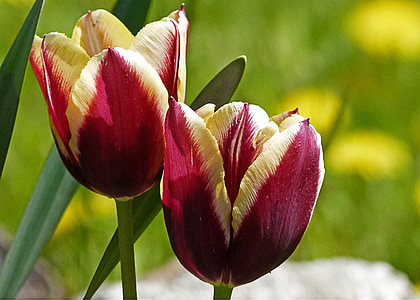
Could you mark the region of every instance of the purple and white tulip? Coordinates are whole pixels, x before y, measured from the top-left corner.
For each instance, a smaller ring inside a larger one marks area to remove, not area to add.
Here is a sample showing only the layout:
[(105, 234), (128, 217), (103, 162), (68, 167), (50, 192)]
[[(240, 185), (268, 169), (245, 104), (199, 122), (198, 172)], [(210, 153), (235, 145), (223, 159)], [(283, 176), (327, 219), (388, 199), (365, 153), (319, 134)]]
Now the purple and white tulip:
[(42, 39), (36, 36), (33, 45), (30, 58), (31, 64), (40, 85), (46, 101), (53, 135), (63, 162), (74, 177), (89, 189), (113, 198), (128, 199), (143, 193), (159, 180), (163, 164), (164, 146), (164, 122), (170, 96), (180, 101), (184, 102), (186, 74), (185, 65), (187, 42), (189, 24), (183, 7), (159, 21), (148, 24), (135, 36), (114, 16), (105, 10), (91, 11), (82, 17), (75, 27), (71, 39), (60, 33), (46, 34)]
[(184, 267), (200, 279), (213, 285), (238, 286), (252, 281), (269, 272), (285, 261), (297, 247), (309, 223), (324, 177), (323, 157), (320, 136), (307, 119), (300, 116), (297, 111), (289, 111), (270, 119), (264, 110), (257, 106), (238, 102), (227, 104), (214, 112), (214, 105), (207, 104), (195, 112), (186, 105), (172, 100), (165, 120), (165, 137), (166, 143), (164, 170), (161, 187), (164, 215), (169, 237), (173, 250)]

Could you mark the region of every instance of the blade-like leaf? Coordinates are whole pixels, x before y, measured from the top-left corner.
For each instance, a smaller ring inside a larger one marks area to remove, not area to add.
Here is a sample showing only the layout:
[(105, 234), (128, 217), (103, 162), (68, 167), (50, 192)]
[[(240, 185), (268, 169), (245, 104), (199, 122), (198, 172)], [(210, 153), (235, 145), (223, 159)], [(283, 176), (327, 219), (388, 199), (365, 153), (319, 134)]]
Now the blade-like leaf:
[[(159, 184), (157, 184), (147, 192), (137, 197), (133, 201), (133, 218), (134, 240), (137, 240), (157, 215), (161, 209), (161, 205), (159, 193)], [(119, 243), (118, 228), (112, 238), (105, 251), (97, 269), (92, 279), (85, 295), (84, 299), (90, 299), (101, 285), (103, 282), (118, 263), (120, 259), (119, 248)]]
[(113, 9), (113, 14), (117, 16), (127, 27), (134, 35), (144, 26), (151, 0), (119, 0), (116, 4)]
[(27, 206), (18, 228), (13, 242), (8, 252), (0, 272), (0, 299), (7, 298), (14, 298), (22, 285), (32, 270), (33, 266), (53, 234), (70, 200), (73, 196), (78, 186), (78, 184), (67, 171), (62, 163), (55, 146), (53, 146), (33, 192)]
[[(237, 87), (244, 71), (246, 59), (243, 55), (233, 61), (217, 74), (207, 85), (196, 99), (191, 106), (195, 110), (202, 105), (209, 102), (215, 103), (218, 107), (228, 103)], [(158, 184), (147, 192), (137, 197), (133, 202), (134, 238), (137, 240), (159, 212), (161, 208), (159, 189)], [(90, 283), (86, 293), (84, 299), (90, 299), (101, 285), (120, 260), (119, 256), (118, 229), (114, 234), (104, 253), (96, 271)], [(218, 97), (212, 97), (211, 91), (217, 93)]]
[(216, 104), (216, 109), (224, 104), (229, 102), (235, 91), (242, 77), (246, 64), (246, 56), (240, 56), (229, 64), (216, 75), (205, 87), (199, 94), (194, 101), (190, 106), (191, 108), (195, 110), (207, 103), (212, 103)]
[(16, 116), (23, 80), (27, 63), (33, 40), (39, 17), (44, 1), (45, 0), (37, 0), (34, 4), (3, 62), (0, 69), (0, 176), (1, 176), (8, 150)]

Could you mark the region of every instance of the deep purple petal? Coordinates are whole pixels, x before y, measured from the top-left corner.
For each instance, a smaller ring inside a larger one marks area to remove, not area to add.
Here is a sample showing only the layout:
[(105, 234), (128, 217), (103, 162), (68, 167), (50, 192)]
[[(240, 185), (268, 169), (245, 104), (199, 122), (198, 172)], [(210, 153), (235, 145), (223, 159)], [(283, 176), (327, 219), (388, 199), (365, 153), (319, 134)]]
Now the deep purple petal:
[(254, 141), (260, 129), (268, 123), (268, 116), (259, 107), (245, 103), (240, 103), (236, 102), (224, 106), (220, 109), (207, 121), (207, 125), (210, 129), (218, 141), (219, 149), (222, 155), (225, 173), (225, 183), (232, 206), (235, 200), (243, 177), (248, 168), (253, 162), (259, 153), (258, 149), (254, 145)]
[(71, 125), (72, 137), (70, 144), (79, 162), (80, 169), (84, 180), (97, 191), (113, 198), (132, 197), (137, 196), (149, 188), (156, 181), (162, 167), (164, 150), (163, 121), (167, 106), (167, 92), (155, 70), (137, 53), (119, 48), (114, 49), (110, 48), (100, 56), (94, 57), (83, 72), (80, 79), (76, 84), (67, 113)]
[(167, 116), (165, 126), (166, 145), (164, 171), (162, 182), (162, 198), (164, 214), (169, 237), (174, 251), (181, 262), (189, 271), (204, 281), (215, 282), (219, 281), (226, 262), (226, 254), (229, 243), (230, 233), (230, 205), (223, 182), (223, 170), (222, 161), (217, 146), (217, 142), (206, 127), (204, 121), (199, 117), (187, 106), (172, 100)]
[[(243, 207), (234, 208), (240, 210), (235, 230), (231, 258), (231, 282), (236, 285), (242, 284), (252, 281), (269, 272), (287, 259), (292, 253), (300, 241), (309, 223), (322, 181), (324, 171), (323, 166), (321, 145), (319, 136), (310, 124), (307, 119), (291, 126), (279, 134), (279, 143), (271, 141), (271, 148), (266, 149), (258, 158), (250, 169), (250, 173), (245, 175), (244, 184), (249, 185), (239, 192), (237, 203)], [(278, 145), (282, 145), (278, 153), (272, 148)]]

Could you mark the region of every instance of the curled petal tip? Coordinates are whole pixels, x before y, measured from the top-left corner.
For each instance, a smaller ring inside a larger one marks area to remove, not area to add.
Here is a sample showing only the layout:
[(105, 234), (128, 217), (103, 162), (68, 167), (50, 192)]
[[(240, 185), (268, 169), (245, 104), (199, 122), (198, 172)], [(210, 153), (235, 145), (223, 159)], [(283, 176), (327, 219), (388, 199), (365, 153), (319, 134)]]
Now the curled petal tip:
[[(186, 18), (185, 3), (182, 3), (180, 8), (176, 11), (173, 12), (178, 16), (174, 18), (176, 19), (175, 20), (179, 21), (178, 19), (181, 15)], [(172, 17), (174, 17), (173, 15)]]
[(109, 46), (107, 48), (108, 52), (107, 50), (108, 53), (106, 54), (109, 55), (113, 57), (115, 57), (117, 54), (117, 50), (116, 50), (113, 48)]
[(173, 105), (178, 101), (172, 96), (170, 96), (169, 99), (169, 105)]
[[(287, 111), (280, 114), (272, 117), (271, 120), (275, 122), (276, 124), (280, 126), (283, 122), (284, 121), (290, 117), (294, 115), (296, 116), (300, 116), (299, 113), (299, 107), (295, 108), (297, 109)], [(303, 117), (300, 118), (303, 119)]]

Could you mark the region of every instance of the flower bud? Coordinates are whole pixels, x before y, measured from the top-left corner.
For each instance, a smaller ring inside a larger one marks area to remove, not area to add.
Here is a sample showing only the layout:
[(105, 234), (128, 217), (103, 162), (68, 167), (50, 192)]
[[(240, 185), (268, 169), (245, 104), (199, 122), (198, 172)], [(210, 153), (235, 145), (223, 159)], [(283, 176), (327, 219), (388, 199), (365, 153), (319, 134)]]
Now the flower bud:
[(298, 115), (296, 109), (270, 119), (259, 106), (236, 102), (225, 105), (215, 112), (209, 104), (195, 112), (184, 104), (172, 100), (166, 117), (165, 128), (166, 149), (162, 187), (162, 198), (165, 221), (173, 250), (182, 264), (199, 279), (217, 285), (236, 286), (250, 282), (271, 271), (287, 259), (298, 245), (310, 221), (324, 176), (323, 158), (320, 137), (308, 120)]
[(185, 61), (188, 30), (188, 22), (183, 6), (162, 20), (148, 24), (135, 36), (114, 16), (105, 10), (91, 11), (81, 18), (74, 29), (72, 39), (60, 33), (52, 33), (45, 35), (43, 39), (35, 37), (31, 53), (30, 61), (47, 103), (52, 132), (63, 162), (74, 177), (89, 189), (113, 198), (124, 199), (136, 196), (146, 191), (158, 180), (162, 170), (164, 147), (164, 120), (168, 105), (169, 95), (184, 102), (185, 86)]

